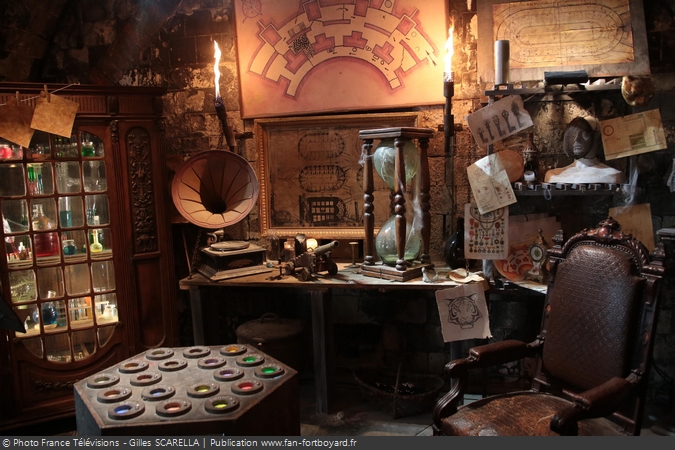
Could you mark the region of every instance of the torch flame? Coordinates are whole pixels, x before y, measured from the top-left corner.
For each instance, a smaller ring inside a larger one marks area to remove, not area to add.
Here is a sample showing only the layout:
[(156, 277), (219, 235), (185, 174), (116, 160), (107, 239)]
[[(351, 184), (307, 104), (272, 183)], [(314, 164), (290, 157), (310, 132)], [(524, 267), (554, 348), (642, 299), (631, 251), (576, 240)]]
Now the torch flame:
[(216, 98), (221, 98), (219, 86), (220, 72), (218, 67), (220, 60), (222, 54), (216, 41), (214, 39), (214, 46), (215, 50), (214, 55), (215, 60), (214, 64), (215, 86), (215, 94)]
[(445, 81), (453, 81), (452, 66), (452, 59), (454, 51), (453, 41), (454, 25), (453, 21), (448, 31), (448, 38), (445, 45), (446, 54), (445, 57), (445, 69), (444, 73)]

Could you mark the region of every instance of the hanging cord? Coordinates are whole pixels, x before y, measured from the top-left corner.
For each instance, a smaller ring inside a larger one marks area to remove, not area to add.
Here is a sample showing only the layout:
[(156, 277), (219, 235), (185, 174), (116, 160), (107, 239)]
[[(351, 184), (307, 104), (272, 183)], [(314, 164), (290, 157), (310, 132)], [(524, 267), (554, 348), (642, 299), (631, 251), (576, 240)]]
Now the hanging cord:
[[(76, 85), (80, 85), (79, 81), (76, 83), (72, 83), (66, 86), (62, 87), (50, 92), (50, 94), (52, 94)], [(30, 97), (19, 101), (24, 102), (40, 97), (40, 94), (36, 96)], [(0, 106), (5, 106), (8, 104), (3, 102)]]

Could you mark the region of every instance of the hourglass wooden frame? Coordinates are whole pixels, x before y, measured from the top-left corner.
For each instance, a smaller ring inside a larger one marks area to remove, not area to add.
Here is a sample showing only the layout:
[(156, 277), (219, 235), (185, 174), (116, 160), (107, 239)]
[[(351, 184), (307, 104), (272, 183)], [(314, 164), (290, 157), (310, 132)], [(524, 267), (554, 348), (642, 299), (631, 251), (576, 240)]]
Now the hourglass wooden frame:
[[(422, 268), (434, 267), (430, 260), (429, 245), (431, 225), (430, 206), (430, 181), (428, 155), (429, 140), (433, 135), (433, 130), (428, 128), (404, 127), (360, 130), (359, 138), (363, 140), (364, 170), (363, 182), (364, 196), (363, 218), (365, 235), (364, 242), (364, 261), (362, 269), (364, 275), (395, 280), (404, 281), (421, 276)], [(374, 205), (373, 140), (393, 139), (396, 148), (394, 176), (394, 188), (392, 198), (394, 215), (395, 213), (397, 259), (395, 267), (375, 262)], [(417, 140), (420, 159), (419, 172), (419, 203), (421, 223), (422, 253), (418, 262), (408, 263), (404, 258), (406, 239), (406, 187), (405, 178), (404, 144), (410, 140)]]

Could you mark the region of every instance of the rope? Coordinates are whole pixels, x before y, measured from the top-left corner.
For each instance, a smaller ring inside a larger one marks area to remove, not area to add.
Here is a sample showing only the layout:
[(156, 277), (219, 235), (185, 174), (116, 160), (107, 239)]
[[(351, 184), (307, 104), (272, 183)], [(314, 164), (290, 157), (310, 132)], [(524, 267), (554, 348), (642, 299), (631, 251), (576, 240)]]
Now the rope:
[[(57, 89), (49, 93), (51, 94), (66, 89), (75, 85), (79, 85), (80, 83), (78, 82), (76, 83), (72, 83), (66, 86)], [(35, 95), (37, 96), (30, 97), (19, 101), (24, 102), (40, 97), (40, 95)], [(3, 102), (0, 106), (5, 106), (8, 104)]]

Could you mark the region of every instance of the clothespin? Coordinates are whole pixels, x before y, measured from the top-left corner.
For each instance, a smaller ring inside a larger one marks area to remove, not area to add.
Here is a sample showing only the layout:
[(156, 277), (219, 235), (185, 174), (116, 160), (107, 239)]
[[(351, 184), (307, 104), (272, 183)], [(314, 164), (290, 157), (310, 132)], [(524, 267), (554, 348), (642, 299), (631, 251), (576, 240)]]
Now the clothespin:
[(44, 89), (44, 95), (49, 103), (50, 101), (50, 94), (47, 89), (47, 84), (43, 85)]
[(18, 105), (19, 103), (19, 91), (16, 91), (16, 99)]

